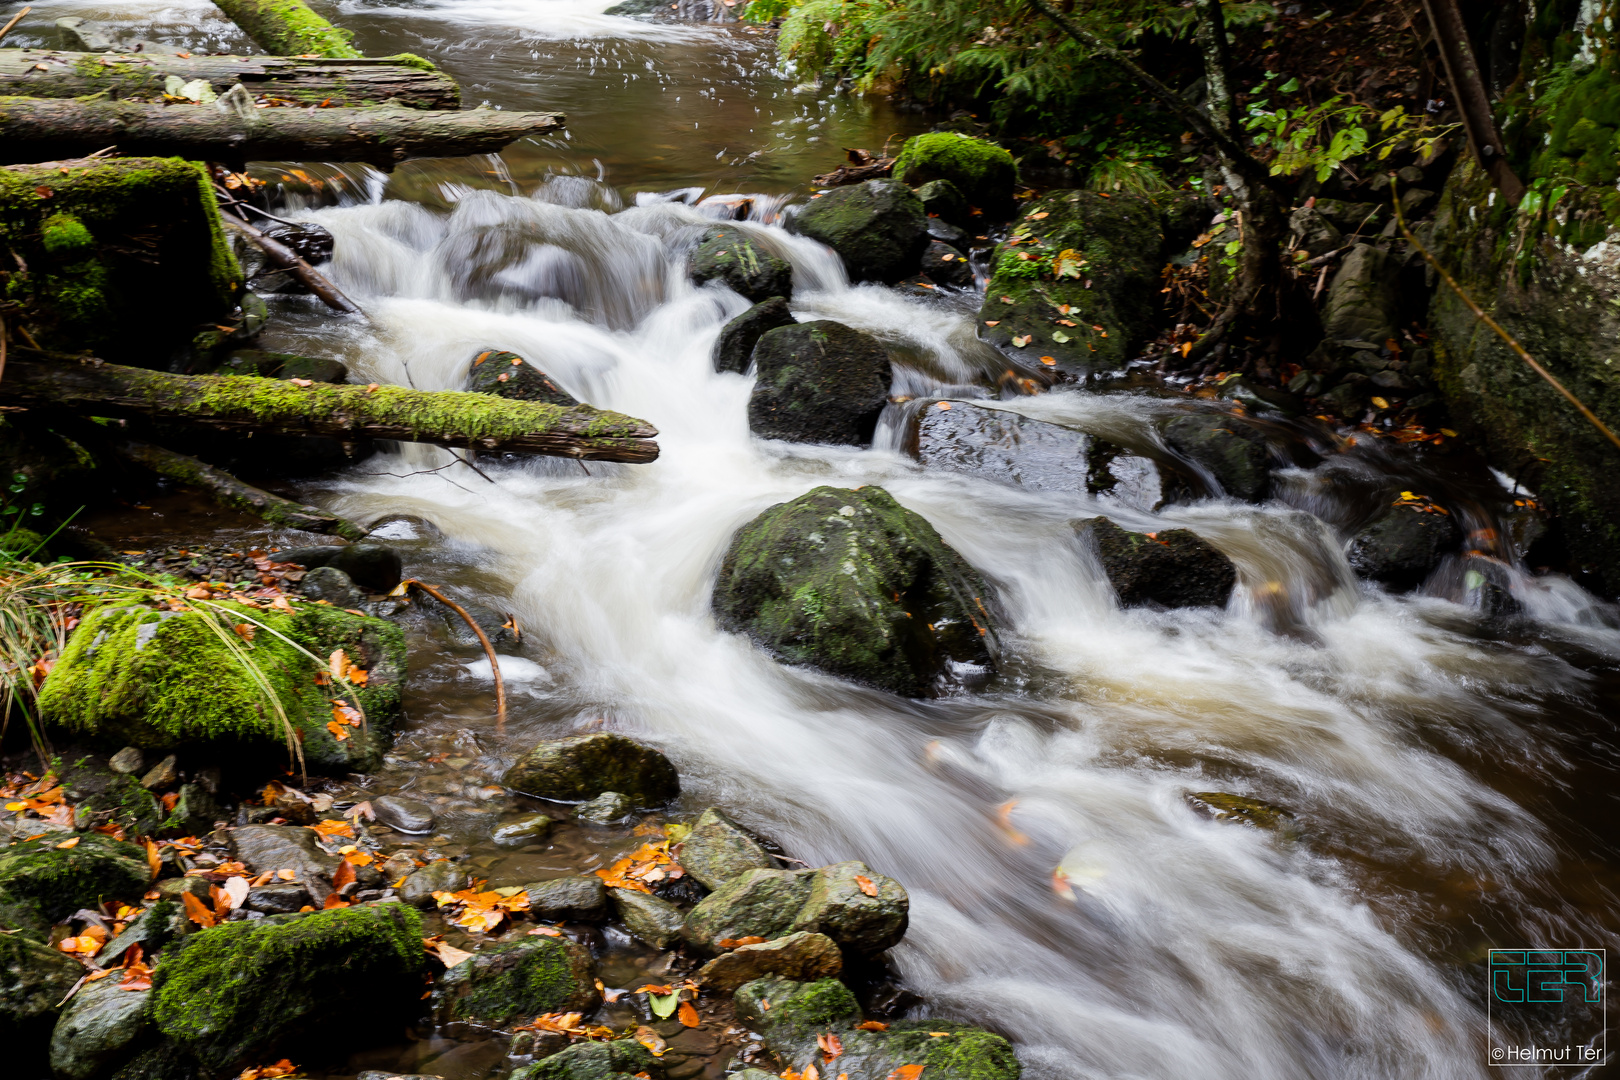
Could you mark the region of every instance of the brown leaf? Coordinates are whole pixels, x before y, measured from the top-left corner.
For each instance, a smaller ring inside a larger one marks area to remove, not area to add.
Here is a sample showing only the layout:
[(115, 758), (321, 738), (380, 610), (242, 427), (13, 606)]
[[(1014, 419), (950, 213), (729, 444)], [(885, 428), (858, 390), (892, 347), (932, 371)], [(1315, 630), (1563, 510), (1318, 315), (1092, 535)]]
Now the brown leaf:
[(878, 894), (878, 889), (874, 882), (869, 878), (863, 875), (855, 875), (854, 879), (861, 892), (869, 897), (876, 897)]
[(339, 864), (332, 877), (332, 886), (334, 891), (339, 891), (357, 881), (354, 865), (346, 858)]
[(817, 1044), (823, 1055), (825, 1061), (829, 1063), (836, 1059), (843, 1051), (841, 1041), (835, 1034), (827, 1033), (818, 1036)]
[(214, 912), (208, 906), (203, 904), (194, 894), (187, 892), (182, 894), (183, 906), (187, 916), (191, 921), (205, 928), (213, 927), (218, 923)]
[(909, 1064), (898, 1067), (888, 1075), (887, 1080), (917, 1080), (924, 1070), (924, 1066), (915, 1064)]
[(698, 1013), (690, 1002), (682, 1001), (679, 1005), (677, 1011), (677, 1017), (684, 1026), (690, 1028), (698, 1027), (701, 1023)]
[(82, 838), (77, 835), (67, 840), (60, 842), (54, 846), (58, 849), (70, 849), (77, 846), (80, 842)]
[(739, 938), (729, 938), (718, 940), (717, 945), (722, 949), (735, 949), (743, 946), (763, 943), (768, 939), (758, 936), (748, 936)]

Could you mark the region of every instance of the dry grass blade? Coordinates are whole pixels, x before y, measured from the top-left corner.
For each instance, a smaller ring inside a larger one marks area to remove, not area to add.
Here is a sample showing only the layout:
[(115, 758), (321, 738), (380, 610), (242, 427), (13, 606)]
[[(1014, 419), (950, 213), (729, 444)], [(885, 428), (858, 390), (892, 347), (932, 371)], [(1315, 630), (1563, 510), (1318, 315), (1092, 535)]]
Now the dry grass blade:
[(489, 639), (482, 629), (465, 609), (451, 600), (435, 587), (414, 578), (401, 583), (401, 588), (415, 588), (423, 591), (456, 612), (476, 635), (490, 661), (496, 693), (497, 710), (496, 733), (503, 734), (506, 720), (506, 694), (497, 656)]

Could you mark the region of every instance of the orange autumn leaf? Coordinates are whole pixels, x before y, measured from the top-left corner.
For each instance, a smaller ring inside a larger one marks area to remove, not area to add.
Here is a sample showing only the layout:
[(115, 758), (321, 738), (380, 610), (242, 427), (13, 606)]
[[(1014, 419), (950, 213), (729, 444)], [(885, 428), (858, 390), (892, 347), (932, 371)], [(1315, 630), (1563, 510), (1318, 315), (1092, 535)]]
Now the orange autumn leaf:
[(909, 1064), (898, 1067), (889, 1074), (886, 1080), (917, 1080), (924, 1070), (924, 1066), (915, 1064)]
[(689, 1028), (694, 1028), (700, 1026), (700, 1019), (696, 1010), (690, 1002), (682, 1001), (679, 1005), (677, 1011), (677, 1017), (682, 1025)]
[(345, 858), (339, 864), (332, 876), (332, 885), (334, 892), (339, 892), (344, 888), (357, 880), (354, 865)]
[(233, 631), (241, 638), (245, 641), (251, 642), (257, 632), (257, 626), (247, 623), (240, 623), (233, 626)]
[(637, 850), (606, 868), (595, 871), (608, 887), (623, 888), (650, 893), (649, 883), (678, 879), (686, 872), (677, 864), (669, 853), (669, 841), (659, 843), (645, 843)]
[(331, 720), (326, 723), (325, 727), (333, 736), (339, 742), (347, 740), (349, 736), (347, 728), (337, 720)]
[(374, 856), (370, 854), (361, 852), (345, 853), (346, 860), (354, 866), (363, 867), (370, 865), (375, 861)]
[(869, 878), (863, 875), (855, 875), (854, 879), (861, 892), (868, 897), (876, 897), (878, 894), (878, 889), (874, 882)]
[(876, 1021), (864, 1021), (855, 1025), (856, 1029), (877, 1032), (883, 1032), (888, 1030), (888, 1024)]
[(841, 1041), (835, 1034), (827, 1033), (817, 1036), (817, 1044), (823, 1055), (825, 1061), (829, 1063), (836, 1059), (843, 1051)]
[(274, 1064), (253, 1068), (245, 1069), (235, 1080), (274, 1080), (274, 1078), (286, 1077), (298, 1071), (297, 1067), (293, 1065), (289, 1059), (282, 1059)]
[(1014, 799), (1000, 805), (997, 809), (997, 822), (1009, 842), (1015, 846), (1027, 846), (1030, 842), (1029, 837), (1014, 826), (1011, 821), (1011, 814), (1018, 804), (1018, 800)]
[(739, 938), (729, 938), (718, 940), (717, 945), (722, 949), (735, 949), (743, 946), (763, 943), (768, 939), (758, 936), (747, 936)]
[(364, 720), (360, 711), (341, 699), (336, 699), (331, 702), (333, 721), (356, 727), (360, 726)]
[(212, 909), (202, 903), (193, 893), (187, 892), (182, 894), (183, 906), (187, 916), (191, 921), (205, 928), (214, 927), (217, 923), (217, 919)]
[(162, 861), (155, 843), (149, 838), (144, 838), (143, 844), (152, 879), (156, 879), (161, 875)]
[(70, 849), (77, 846), (82, 838), (77, 835), (54, 846), (58, 849)]
[(329, 819), (318, 822), (310, 827), (324, 839), (334, 837), (343, 837), (354, 838), (355, 835), (351, 823), (340, 819)]
[(328, 895), (322, 906), (322, 910), (329, 910), (349, 907), (352, 905), (335, 892)]

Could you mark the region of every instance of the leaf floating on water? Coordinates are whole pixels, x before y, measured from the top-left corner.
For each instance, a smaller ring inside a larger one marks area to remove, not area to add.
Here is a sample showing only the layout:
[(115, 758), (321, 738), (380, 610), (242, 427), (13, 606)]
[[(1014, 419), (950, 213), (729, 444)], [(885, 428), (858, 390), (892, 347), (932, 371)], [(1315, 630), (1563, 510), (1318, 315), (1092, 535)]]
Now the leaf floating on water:
[(1014, 826), (1011, 821), (1011, 814), (1018, 804), (1018, 800), (1014, 799), (1001, 804), (997, 809), (997, 822), (1009, 842), (1015, 846), (1027, 846), (1030, 842), (1029, 837)]
[(855, 875), (854, 879), (858, 887), (863, 894), (869, 897), (876, 897), (878, 894), (878, 889), (874, 882), (869, 878), (863, 875)]
[(1032, 335), (1027, 335), (1016, 336), (1012, 337), (1011, 342), (1014, 347), (1022, 348), (1027, 346), (1032, 340)]
[(677, 1017), (682, 1025), (689, 1028), (697, 1028), (701, 1023), (699, 1015), (693, 1005), (689, 1002), (684, 1001), (679, 1004), (677, 1011)]
[(273, 1064), (254, 1068), (247, 1068), (237, 1076), (236, 1080), (274, 1080), (281, 1077), (288, 1077), (300, 1070), (285, 1058)]
[(1055, 366), (1057, 362), (1055, 357), (1049, 356), (1043, 356), (1039, 358), (1041, 363), (1048, 366)]

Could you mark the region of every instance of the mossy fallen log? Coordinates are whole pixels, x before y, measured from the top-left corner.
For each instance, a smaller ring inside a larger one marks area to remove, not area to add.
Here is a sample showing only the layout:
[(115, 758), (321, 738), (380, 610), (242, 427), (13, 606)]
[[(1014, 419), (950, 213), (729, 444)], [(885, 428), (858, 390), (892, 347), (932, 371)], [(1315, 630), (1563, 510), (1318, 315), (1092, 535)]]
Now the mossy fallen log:
[(215, 0), (215, 5), (262, 48), (272, 54), (286, 56), (313, 56), (341, 59), (359, 58), (364, 55), (350, 44), (352, 33), (334, 26), (312, 10), (301, 0)]
[(0, 402), (28, 407), (55, 406), (102, 417), (129, 417), (197, 425), (215, 430), (411, 441), (494, 452), (525, 453), (645, 464), (657, 458), (656, 429), (642, 420), (581, 405), (566, 407), (457, 391), (421, 391), (397, 387), (320, 384), (301, 386), (289, 381), (246, 376), (188, 376), (109, 364), (99, 360), (43, 361), (25, 350), (14, 350), (0, 385)]
[(240, 168), (248, 160), (364, 161), (385, 169), (411, 157), (455, 157), (494, 152), (521, 138), (562, 128), (562, 114), (494, 110), (430, 111), (392, 107), (357, 109), (221, 109), (211, 105), (155, 105), (121, 101), (0, 97), (0, 165), (89, 154), (113, 147), (125, 155), (175, 156), (218, 161)]
[(0, 49), (0, 94), (44, 98), (72, 98), (101, 94), (110, 100), (130, 100), (162, 104), (170, 76), (189, 84), (201, 79), (219, 96), (240, 83), (250, 94), (305, 105), (360, 107), (387, 105), (430, 110), (459, 109), (460, 91), (454, 80), (414, 57), (339, 60), (273, 56), (214, 56), (149, 53), (112, 55), (40, 49)]

